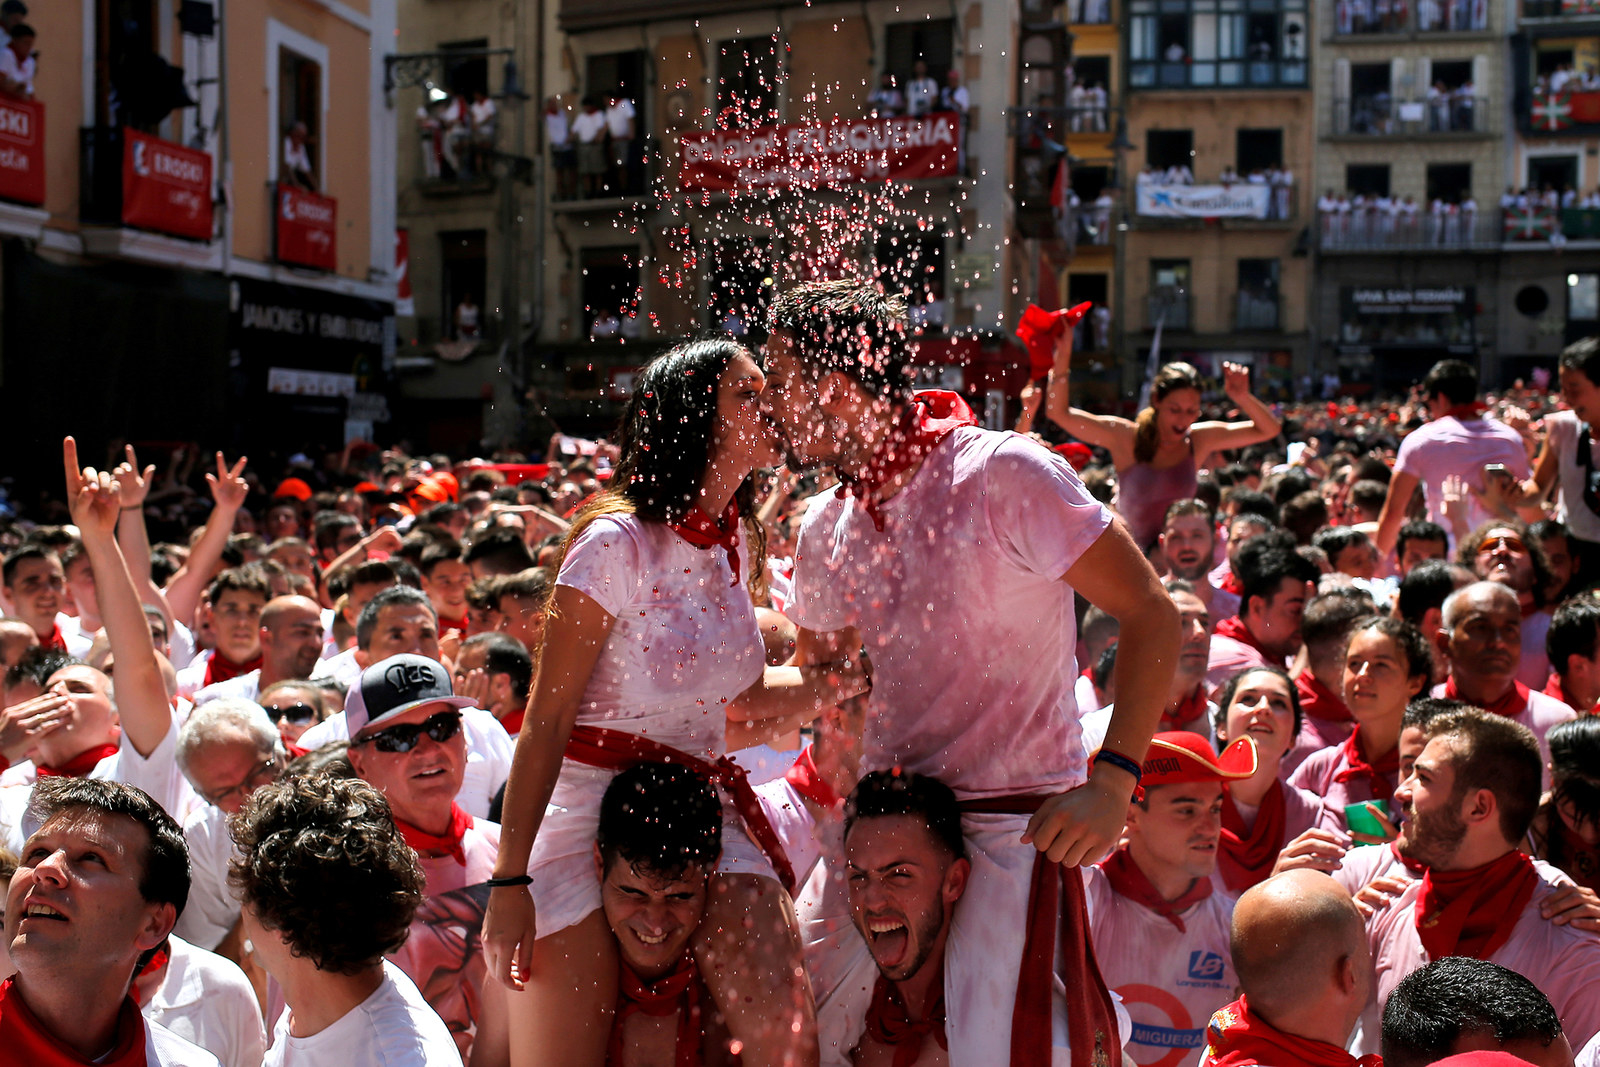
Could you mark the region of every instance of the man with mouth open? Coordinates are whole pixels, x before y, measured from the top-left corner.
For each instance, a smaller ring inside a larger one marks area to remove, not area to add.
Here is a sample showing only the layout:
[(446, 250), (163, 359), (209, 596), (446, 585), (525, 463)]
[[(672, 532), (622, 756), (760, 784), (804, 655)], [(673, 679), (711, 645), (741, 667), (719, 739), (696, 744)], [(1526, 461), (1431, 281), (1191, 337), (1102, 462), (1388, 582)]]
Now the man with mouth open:
[(345, 713), (352, 737), (347, 755), (356, 775), (384, 793), (397, 828), (416, 853), (426, 880), (425, 899), (414, 916), (410, 937), (388, 957), (415, 982), (427, 1003), (445, 1020), (466, 1062), (478, 1067), (509, 1062), (503, 986), (485, 979), (487, 973), (479, 935), (499, 846), (500, 825), (471, 816), (457, 804), (468, 752), (462, 730), (462, 709), (475, 706), (471, 698), (454, 696), (449, 672), (438, 661), (419, 655), (401, 653), (369, 666), (346, 698)]
[(1134, 1023), (1125, 1052), (1139, 1067), (1172, 1067), (1193, 1061), (1205, 1043), (1205, 1027), (1212, 1014), (1235, 998), (1237, 982), (1229, 952), (1233, 897), (1213, 890), (1212, 878), (1217, 865), (1224, 791), (1228, 782), (1249, 778), (1256, 770), (1257, 757), (1253, 737), (1241, 737), (1217, 756), (1205, 738), (1187, 731), (1156, 734), (1143, 763), (1142, 795), (1129, 804), (1124, 845), (1085, 874), (1095, 951), (1107, 985), (1121, 997)]

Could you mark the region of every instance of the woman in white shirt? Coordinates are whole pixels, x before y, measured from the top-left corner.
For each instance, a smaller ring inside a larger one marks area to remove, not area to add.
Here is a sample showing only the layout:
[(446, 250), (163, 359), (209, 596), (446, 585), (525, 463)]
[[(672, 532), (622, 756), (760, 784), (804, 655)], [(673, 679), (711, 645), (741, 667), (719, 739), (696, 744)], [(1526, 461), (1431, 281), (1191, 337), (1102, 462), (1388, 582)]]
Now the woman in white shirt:
[[(621, 432), (622, 454), (609, 488), (580, 512), (566, 538), (546, 627), (540, 668), (507, 787), (499, 863), (483, 934), (490, 971), (514, 989), (512, 1051), (517, 1060), (601, 1065), (605, 1057), (619, 975), (615, 942), (603, 916), (594, 847), (601, 797), (628, 752), (664, 744), (677, 752), (639, 758), (713, 762), (725, 753), (728, 728), (765, 725), (775, 737), (867, 687), (858, 664), (767, 668), (752, 601), (766, 540), (754, 517), (754, 470), (778, 462), (778, 441), (758, 405), (765, 378), (750, 351), (730, 340), (680, 344), (640, 373)], [(816, 1020), (789, 901), (773, 874), (788, 864), (758, 851), (725, 794), (724, 849), (694, 948), (700, 971), (747, 1065), (817, 1060)]]

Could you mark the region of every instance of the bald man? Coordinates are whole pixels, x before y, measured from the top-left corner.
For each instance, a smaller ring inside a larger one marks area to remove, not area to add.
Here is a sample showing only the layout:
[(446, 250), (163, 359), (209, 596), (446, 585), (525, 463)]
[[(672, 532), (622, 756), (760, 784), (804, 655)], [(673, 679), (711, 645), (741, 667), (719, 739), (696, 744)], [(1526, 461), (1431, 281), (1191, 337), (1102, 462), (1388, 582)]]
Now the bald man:
[(38, 646), (40, 642), (32, 626), (20, 619), (5, 617), (0, 619), (0, 666), (7, 668), (14, 666), (30, 648)]
[(235, 697), (255, 701), (262, 690), (279, 681), (308, 679), (322, 652), (323, 630), (320, 605), (304, 596), (287, 595), (274, 598), (265, 605), (260, 615), (260, 640), (262, 664), (259, 669), (202, 688), (195, 694), (194, 702), (197, 706), (221, 697)]
[(1265, 1063), (1277, 1067), (1354, 1067), (1359, 1062), (1343, 1048), (1371, 995), (1373, 972), (1363, 921), (1349, 894), (1335, 882), (1310, 870), (1284, 872), (1247, 890), (1235, 904), (1231, 930), (1231, 956), (1242, 993), (1238, 1000), (1215, 1013), (1210, 1021), (1202, 1067), (1244, 1067)]

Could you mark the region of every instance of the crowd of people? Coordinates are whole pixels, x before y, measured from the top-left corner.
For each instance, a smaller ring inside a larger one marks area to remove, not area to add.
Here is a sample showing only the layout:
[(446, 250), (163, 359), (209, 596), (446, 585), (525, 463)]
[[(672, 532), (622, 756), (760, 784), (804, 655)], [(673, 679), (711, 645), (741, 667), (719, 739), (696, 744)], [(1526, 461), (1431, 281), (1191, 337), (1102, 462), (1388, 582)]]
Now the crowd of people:
[(1480, 239), (1477, 203), (1468, 189), (1454, 199), (1437, 194), (1425, 206), (1413, 196), (1393, 196), (1388, 193), (1336, 192), (1329, 188), (1317, 202), (1320, 237), (1325, 247), (1405, 245), (1423, 244), (1449, 246), (1472, 243)]
[(0, 579), (0, 883), (0, 1059), (27, 1064), (277, 1065), (788, 1064), (1356, 1067), (1449, 1063), (1590, 1067), (1600, 1053), (1600, 489), (1590, 454), (1600, 407), (1600, 339), (1562, 354), (1559, 397), (1524, 388), (1485, 397), (1471, 365), (1442, 361), (1404, 401), (1267, 405), (1241, 365), (1224, 365), (1220, 395), (1188, 364), (1164, 365), (1132, 421), (1071, 405), (1071, 315), (1040, 335), (1054, 369), (1027, 390), (1016, 431), (984, 430), (960, 394), (909, 390), (905, 302), (868, 283), (806, 282), (775, 296), (760, 353), (729, 336), (679, 344), (641, 370), (615, 443), (554, 437), (541, 464), (355, 450), (265, 473), (240, 460), (143, 466), (132, 446), (97, 465), (63, 441), (64, 492), (7, 519)]

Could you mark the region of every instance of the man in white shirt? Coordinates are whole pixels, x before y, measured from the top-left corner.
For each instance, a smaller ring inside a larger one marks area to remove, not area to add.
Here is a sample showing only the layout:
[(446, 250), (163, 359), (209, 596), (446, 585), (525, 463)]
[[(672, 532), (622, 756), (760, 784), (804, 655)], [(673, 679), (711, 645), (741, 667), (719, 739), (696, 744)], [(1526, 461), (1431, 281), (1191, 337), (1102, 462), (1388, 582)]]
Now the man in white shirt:
[(193, 702), (198, 705), (226, 695), (254, 701), (261, 691), (278, 681), (307, 679), (316, 666), (322, 647), (322, 628), (319, 605), (308, 598), (296, 595), (274, 598), (260, 612), (260, 628), (261, 668), (202, 688), (194, 694)]
[(306, 123), (297, 121), (290, 128), (283, 142), (283, 154), (281, 162), (281, 181), (285, 184), (314, 192), (318, 188), (308, 147), (309, 132)]
[(906, 97), (907, 113), (914, 117), (926, 115), (932, 112), (939, 99), (939, 87), (936, 81), (929, 75), (927, 65), (924, 61), (919, 59), (913, 65), (913, 76), (906, 86)]
[(619, 92), (609, 96), (604, 114), (607, 134), (610, 146), (611, 175), (609, 179), (610, 189), (614, 196), (629, 191), (629, 165), (635, 133), (636, 110), (633, 101)]
[[(276, 1021), (265, 1067), (429, 1067), (460, 1062), (461, 1056), (445, 1024), (425, 1002), (412, 980), (383, 957), (402, 946), (423, 896), (424, 878), (415, 855), (393, 822), (382, 794), (362, 780), (316, 776), (277, 782), (255, 793), (231, 829), (240, 854), (233, 867), (232, 881), (243, 905), (244, 928), (257, 956), (282, 989), (286, 1007)], [(318, 885), (318, 900), (307, 902), (301, 887)]]
[(0, 52), (0, 89), (10, 95), (31, 99), (34, 94), (33, 82), (36, 69), (36, 60), (33, 54), (35, 31), (25, 23), (19, 23), (11, 28), (9, 40)]

